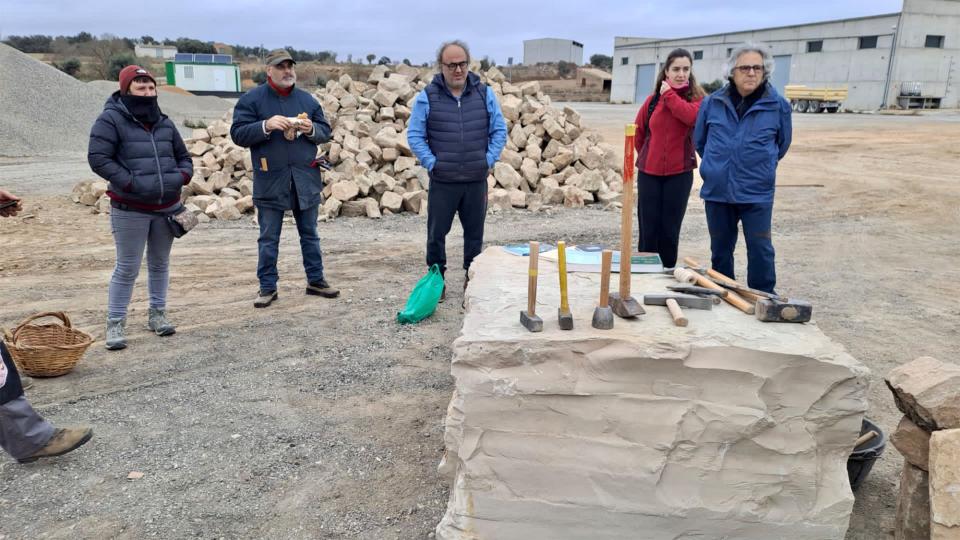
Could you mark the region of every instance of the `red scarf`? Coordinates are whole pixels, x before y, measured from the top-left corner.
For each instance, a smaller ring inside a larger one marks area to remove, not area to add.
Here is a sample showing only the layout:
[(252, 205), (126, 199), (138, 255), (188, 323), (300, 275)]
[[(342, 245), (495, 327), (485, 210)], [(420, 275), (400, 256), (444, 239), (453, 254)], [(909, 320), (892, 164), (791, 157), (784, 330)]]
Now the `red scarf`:
[(268, 75), (267, 81), (271, 88), (281, 96), (285, 97), (290, 95), (294, 87), (293, 85), (287, 88), (282, 88), (276, 85)]

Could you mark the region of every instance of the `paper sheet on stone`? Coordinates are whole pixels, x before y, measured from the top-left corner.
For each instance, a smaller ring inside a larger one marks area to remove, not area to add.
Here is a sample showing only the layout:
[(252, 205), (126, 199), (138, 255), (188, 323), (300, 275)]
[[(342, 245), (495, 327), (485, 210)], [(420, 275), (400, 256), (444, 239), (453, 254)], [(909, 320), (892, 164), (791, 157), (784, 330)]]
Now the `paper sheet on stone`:
[[(463, 332), (455, 342), (452, 370), (457, 385), (448, 410), (442, 471), (452, 476), (451, 499), (436, 535), (446, 539), (487, 538), (670, 538), (701, 535), (710, 538), (843, 538), (853, 503), (845, 466), (866, 407), (867, 369), (812, 325), (763, 324), (725, 304), (710, 311), (685, 310), (690, 326), (675, 328), (665, 307), (646, 306), (647, 314), (636, 321), (617, 320), (613, 331), (597, 331), (589, 325), (599, 292), (598, 274), (570, 274), (570, 304), (577, 323), (573, 331), (559, 331), (556, 314), (559, 298), (556, 265), (541, 261), (537, 311), (544, 321), (544, 331), (533, 335), (519, 324), (519, 313), (526, 305), (527, 260), (491, 246), (473, 262)], [(663, 292), (673, 278), (657, 275), (633, 275), (632, 292), (638, 299), (646, 292)]]

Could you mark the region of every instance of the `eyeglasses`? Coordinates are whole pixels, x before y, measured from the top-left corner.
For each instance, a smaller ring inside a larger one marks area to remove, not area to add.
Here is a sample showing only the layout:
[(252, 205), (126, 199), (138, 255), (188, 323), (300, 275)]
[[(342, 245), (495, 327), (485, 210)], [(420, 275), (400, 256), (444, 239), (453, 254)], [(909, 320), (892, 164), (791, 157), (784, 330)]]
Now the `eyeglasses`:
[(751, 72), (764, 73), (764, 66), (760, 65), (741, 65), (734, 68), (743, 74), (747, 74)]
[(451, 71), (456, 71), (458, 70), (463, 71), (467, 69), (468, 63), (465, 61), (461, 62), (453, 63), (443, 63), (442, 65)]

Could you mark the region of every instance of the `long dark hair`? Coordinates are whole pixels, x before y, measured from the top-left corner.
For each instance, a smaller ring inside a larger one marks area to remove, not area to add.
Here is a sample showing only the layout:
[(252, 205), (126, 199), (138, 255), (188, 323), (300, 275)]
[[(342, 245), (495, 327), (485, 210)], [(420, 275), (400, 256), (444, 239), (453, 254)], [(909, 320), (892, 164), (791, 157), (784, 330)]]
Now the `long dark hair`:
[(690, 101), (704, 97), (705, 93), (703, 89), (697, 82), (693, 72), (693, 58), (691, 54), (688, 50), (681, 48), (677, 48), (670, 52), (666, 60), (663, 64), (658, 74), (653, 91), (655, 95), (659, 95), (661, 85), (666, 78), (666, 72), (674, 61), (679, 58), (686, 58), (690, 61), (691, 67), (689, 78), (689, 88), (680, 96)]

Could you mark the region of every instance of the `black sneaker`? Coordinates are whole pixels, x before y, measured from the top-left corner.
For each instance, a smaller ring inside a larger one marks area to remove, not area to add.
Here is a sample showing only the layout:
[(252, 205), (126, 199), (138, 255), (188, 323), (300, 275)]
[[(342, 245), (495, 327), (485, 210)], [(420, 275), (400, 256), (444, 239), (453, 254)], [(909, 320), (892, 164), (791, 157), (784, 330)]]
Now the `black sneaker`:
[(326, 281), (326, 280), (322, 278), (318, 281), (309, 283), (306, 289), (306, 294), (321, 296), (327, 298), (335, 298), (339, 296), (340, 291), (331, 287)]
[(254, 308), (263, 308), (268, 306), (279, 297), (276, 290), (272, 291), (266, 291), (260, 290), (256, 299), (254, 302)]

